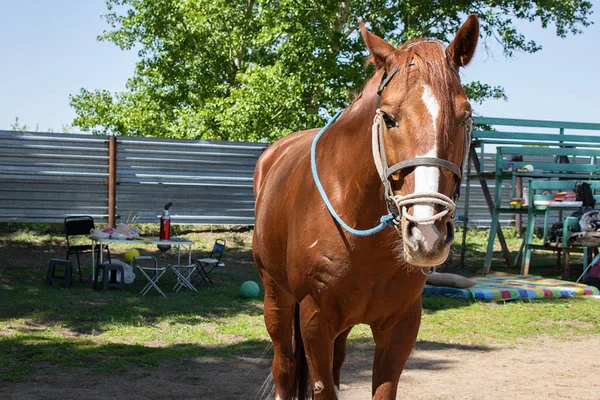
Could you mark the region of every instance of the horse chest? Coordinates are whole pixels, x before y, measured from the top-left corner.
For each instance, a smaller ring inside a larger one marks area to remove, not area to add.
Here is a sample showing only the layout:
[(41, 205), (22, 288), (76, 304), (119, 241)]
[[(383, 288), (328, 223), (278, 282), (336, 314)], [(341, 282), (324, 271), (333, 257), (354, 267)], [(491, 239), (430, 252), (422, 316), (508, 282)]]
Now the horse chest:
[(393, 264), (387, 265), (363, 262), (360, 263), (329, 261), (322, 257), (320, 262), (315, 261), (310, 269), (306, 273), (297, 276), (297, 285), (293, 283), (298, 290), (299, 298), (310, 294), (321, 307), (321, 311), (346, 321), (349, 324), (366, 323), (400, 313), (420, 296), (426, 277), (420, 270), (411, 270), (402, 265)]

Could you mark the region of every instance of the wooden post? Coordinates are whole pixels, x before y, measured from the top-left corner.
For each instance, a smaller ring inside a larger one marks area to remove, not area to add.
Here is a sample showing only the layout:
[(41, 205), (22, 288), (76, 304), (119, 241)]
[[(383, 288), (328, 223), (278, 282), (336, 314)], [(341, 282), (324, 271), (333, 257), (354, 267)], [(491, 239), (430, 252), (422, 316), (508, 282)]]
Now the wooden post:
[(110, 136), (109, 141), (109, 149), (108, 192), (108, 227), (115, 227), (116, 213), (116, 174), (117, 152), (117, 144), (115, 136)]

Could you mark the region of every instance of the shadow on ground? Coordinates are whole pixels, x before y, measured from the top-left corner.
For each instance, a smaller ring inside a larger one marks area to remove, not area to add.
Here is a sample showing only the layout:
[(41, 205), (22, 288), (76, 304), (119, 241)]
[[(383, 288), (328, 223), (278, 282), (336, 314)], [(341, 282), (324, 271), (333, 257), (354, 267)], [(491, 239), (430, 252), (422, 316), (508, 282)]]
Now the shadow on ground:
[[(65, 399), (86, 398), (129, 398), (133, 399), (162, 398), (208, 398), (247, 399), (254, 398), (269, 375), (272, 349), (267, 340), (249, 340), (229, 346), (206, 346), (191, 344), (178, 344), (162, 348), (152, 348), (147, 346), (118, 344), (90, 345), (84, 342), (76, 343), (56, 343), (35, 335), (26, 335), (18, 338), (6, 338), (0, 342), (0, 351), (5, 354), (18, 355), (10, 366), (4, 365), (0, 366), (0, 375), (7, 377), (0, 387), (0, 397), (4, 399), (51, 398), (61, 397)], [(461, 345), (427, 341), (418, 343), (404, 371), (443, 371), (456, 367), (457, 361), (447, 358), (448, 351), (486, 353), (493, 351), (491, 347), (475, 345)], [(370, 340), (355, 340), (351, 345), (342, 372), (342, 382), (350, 383), (354, 387), (370, 386), (374, 346)], [(49, 363), (57, 351), (66, 355), (60, 363)], [(122, 354), (127, 354), (129, 362), (123, 364), (120, 360)], [(223, 353), (237, 354), (228, 358), (220, 357)], [(29, 366), (32, 358), (36, 361), (34, 370)], [(136, 358), (131, 359), (131, 354), (137, 354)], [(22, 363), (24, 357), (30, 360)]]

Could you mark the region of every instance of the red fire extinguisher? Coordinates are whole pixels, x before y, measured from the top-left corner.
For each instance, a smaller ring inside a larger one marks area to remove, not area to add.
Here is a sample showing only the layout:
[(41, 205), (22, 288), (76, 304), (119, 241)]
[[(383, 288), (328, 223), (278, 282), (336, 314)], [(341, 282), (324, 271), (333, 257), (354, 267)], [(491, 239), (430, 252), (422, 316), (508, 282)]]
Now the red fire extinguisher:
[(170, 238), (170, 222), (169, 207), (173, 204), (170, 202), (164, 206), (163, 214), (160, 219), (160, 240), (169, 240)]

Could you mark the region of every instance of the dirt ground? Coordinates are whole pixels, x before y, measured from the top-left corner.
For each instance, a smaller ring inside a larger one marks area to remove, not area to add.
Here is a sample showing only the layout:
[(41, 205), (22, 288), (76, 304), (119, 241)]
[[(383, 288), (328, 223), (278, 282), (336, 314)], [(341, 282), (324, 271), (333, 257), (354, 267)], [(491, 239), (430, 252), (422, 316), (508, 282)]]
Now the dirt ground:
[[(400, 381), (398, 398), (407, 399), (571, 399), (600, 399), (600, 336), (582, 339), (564, 338), (531, 340), (515, 346), (503, 345), (464, 345), (433, 342), (418, 342)], [(20, 383), (0, 383), (0, 399), (12, 400), (41, 399), (198, 399), (253, 399), (266, 397), (258, 396), (261, 386), (270, 373), (270, 358), (257, 354), (233, 359), (194, 359), (186, 361), (163, 361), (156, 370), (129, 368), (124, 372), (100, 373), (84, 368), (75, 369), (41, 364), (36, 372)], [(341, 399), (370, 399), (371, 371), (373, 348), (372, 344), (363, 344), (350, 350), (342, 371)], [(23, 265), (21, 257), (28, 257), (31, 263), (32, 253), (39, 255), (34, 264), (43, 267), (48, 257), (62, 252), (59, 247), (45, 250), (6, 246), (0, 252), (9, 265)]]
[[(400, 382), (398, 398), (407, 399), (550, 399), (600, 399), (600, 338), (595, 337), (579, 341), (544, 339), (514, 347), (500, 346), (473, 346), (418, 342)], [(117, 375), (93, 372), (85, 369), (65, 370), (53, 367), (41, 367), (27, 382), (0, 385), (0, 399), (130, 399), (255, 399), (262, 383), (270, 372), (269, 360), (259, 357), (228, 360), (193, 360), (187, 364), (163, 363), (157, 370), (150, 372), (131, 369)], [(370, 388), (372, 347), (366, 346), (350, 351), (342, 371), (341, 399), (370, 399)]]

